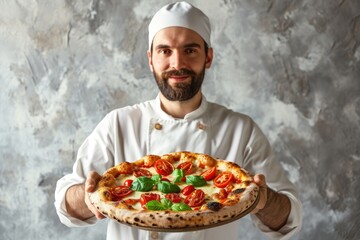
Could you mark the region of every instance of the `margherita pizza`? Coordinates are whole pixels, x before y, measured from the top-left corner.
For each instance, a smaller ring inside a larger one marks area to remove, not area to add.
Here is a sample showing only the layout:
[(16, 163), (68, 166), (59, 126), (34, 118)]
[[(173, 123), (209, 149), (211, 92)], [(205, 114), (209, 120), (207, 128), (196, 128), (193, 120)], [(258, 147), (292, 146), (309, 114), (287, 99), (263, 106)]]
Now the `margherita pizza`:
[(200, 229), (221, 225), (237, 219), (247, 214), (255, 207), (258, 197), (259, 189), (248, 172), (232, 162), (217, 159), (205, 154), (186, 152), (174, 152), (162, 156), (148, 155), (134, 162), (123, 162), (107, 170), (98, 183), (96, 190), (90, 194), (90, 199), (94, 206), (103, 214), (119, 222), (146, 229), (155, 229), (159, 231), (190, 231), (195, 228)]

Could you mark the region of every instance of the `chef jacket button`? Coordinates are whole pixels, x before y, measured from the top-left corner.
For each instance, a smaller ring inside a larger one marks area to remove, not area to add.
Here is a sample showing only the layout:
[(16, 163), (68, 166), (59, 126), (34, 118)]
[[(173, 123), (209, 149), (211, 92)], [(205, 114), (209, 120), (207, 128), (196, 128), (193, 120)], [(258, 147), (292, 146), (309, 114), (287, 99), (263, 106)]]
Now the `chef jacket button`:
[(151, 239), (155, 240), (159, 238), (159, 233), (157, 232), (151, 232), (150, 237), (151, 235)]
[(199, 129), (204, 130), (206, 129), (206, 126), (204, 124), (200, 123), (199, 122), (198, 127)]
[(162, 125), (159, 123), (157, 123), (154, 125), (155, 129), (160, 130), (162, 129)]

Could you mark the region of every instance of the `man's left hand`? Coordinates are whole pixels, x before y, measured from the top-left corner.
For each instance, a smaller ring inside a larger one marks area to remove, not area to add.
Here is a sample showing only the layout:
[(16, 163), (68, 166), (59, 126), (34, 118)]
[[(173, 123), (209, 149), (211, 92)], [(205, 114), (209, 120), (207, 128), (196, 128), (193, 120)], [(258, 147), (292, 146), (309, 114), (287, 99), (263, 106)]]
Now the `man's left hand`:
[(263, 209), (266, 204), (267, 200), (267, 187), (266, 183), (265, 176), (261, 174), (256, 174), (253, 178), (255, 183), (260, 187), (259, 197), (260, 197), (259, 201), (257, 205), (253, 211), (250, 213), (256, 214), (259, 210)]

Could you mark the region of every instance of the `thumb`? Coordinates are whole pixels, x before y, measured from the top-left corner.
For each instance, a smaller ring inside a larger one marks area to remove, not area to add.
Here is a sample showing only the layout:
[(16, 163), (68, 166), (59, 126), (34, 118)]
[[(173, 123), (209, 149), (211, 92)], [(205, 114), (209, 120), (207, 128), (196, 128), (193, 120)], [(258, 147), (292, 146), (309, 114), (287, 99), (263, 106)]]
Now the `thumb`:
[(265, 176), (261, 174), (258, 174), (253, 177), (254, 181), (259, 187), (259, 200), (257, 205), (252, 213), (256, 213), (260, 210), (264, 208), (267, 201), (267, 187), (266, 183)]
[(92, 192), (94, 191), (97, 184), (101, 178), (101, 177), (97, 172), (93, 171), (92, 171), (88, 173), (87, 178), (85, 184), (85, 191), (88, 192)]
[(261, 187), (265, 187), (266, 185), (266, 180), (264, 175), (262, 174), (256, 174), (253, 178), (255, 183), (261, 188)]

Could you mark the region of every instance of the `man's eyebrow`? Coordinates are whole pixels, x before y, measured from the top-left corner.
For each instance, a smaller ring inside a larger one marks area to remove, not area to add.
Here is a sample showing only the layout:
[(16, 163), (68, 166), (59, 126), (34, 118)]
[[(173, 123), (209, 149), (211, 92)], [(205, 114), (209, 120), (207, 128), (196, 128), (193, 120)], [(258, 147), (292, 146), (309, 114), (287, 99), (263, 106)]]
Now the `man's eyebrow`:
[[(201, 45), (197, 43), (189, 43), (187, 44), (186, 44), (182, 47), (185, 48), (201, 48)], [(165, 49), (172, 48), (169, 45), (165, 44), (160, 44), (156, 46), (155, 49)]]
[(201, 45), (197, 43), (188, 43), (190, 44), (186, 44), (185, 43), (184, 48), (201, 48)]
[(155, 49), (165, 49), (170, 48), (170, 46), (165, 44), (160, 44), (156, 46)]

